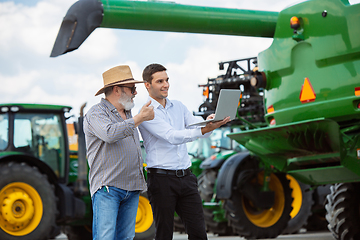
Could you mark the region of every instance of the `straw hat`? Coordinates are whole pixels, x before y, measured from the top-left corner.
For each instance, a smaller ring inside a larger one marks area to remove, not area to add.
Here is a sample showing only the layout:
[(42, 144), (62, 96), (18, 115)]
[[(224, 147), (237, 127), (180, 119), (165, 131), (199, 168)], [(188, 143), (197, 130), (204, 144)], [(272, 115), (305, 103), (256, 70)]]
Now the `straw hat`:
[(103, 77), (104, 87), (99, 90), (95, 95), (96, 96), (102, 93), (104, 93), (105, 88), (112, 86), (120, 85), (124, 84), (133, 83), (144, 83), (144, 81), (142, 81), (134, 80), (132, 73), (129, 66), (125, 65), (121, 65), (112, 68), (106, 71), (102, 74)]

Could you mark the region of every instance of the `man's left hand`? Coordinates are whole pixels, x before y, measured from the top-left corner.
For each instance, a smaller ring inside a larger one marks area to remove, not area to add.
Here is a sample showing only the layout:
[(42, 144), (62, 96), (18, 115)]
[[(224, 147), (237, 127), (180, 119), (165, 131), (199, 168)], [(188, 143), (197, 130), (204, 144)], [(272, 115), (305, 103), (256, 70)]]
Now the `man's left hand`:
[[(231, 117), (227, 117), (220, 121), (210, 122), (208, 122), (205, 127), (202, 127), (201, 130), (203, 135), (209, 132), (214, 130), (214, 129), (218, 128), (227, 123), (231, 121), (230, 118)], [(212, 119), (214, 118), (213, 114), (212, 114), (207, 117), (207, 120)]]

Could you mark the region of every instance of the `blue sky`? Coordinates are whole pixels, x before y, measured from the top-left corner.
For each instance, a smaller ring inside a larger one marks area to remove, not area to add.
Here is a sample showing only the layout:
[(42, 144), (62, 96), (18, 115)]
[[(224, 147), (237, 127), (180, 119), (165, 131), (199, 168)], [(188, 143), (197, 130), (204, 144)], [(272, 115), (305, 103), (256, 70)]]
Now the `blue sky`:
[[(160, 63), (167, 67), (170, 80), (169, 98), (181, 100), (191, 111), (196, 111), (204, 99), (202, 95), (202, 89), (197, 86), (204, 83), (209, 79), (224, 73), (218, 70), (218, 62), (256, 56), (261, 51), (270, 46), (272, 39), (266, 38), (227, 36), (200, 34), (171, 33), (133, 30), (107, 29), (100, 28), (95, 30), (81, 46), (78, 50), (55, 58), (49, 57), (62, 20), (74, 0), (18, 0), (8, 1), (0, 0), (0, 7), (0, 99), (0, 103), (13, 102), (58, 104), (73, 106), (73, 114), (77, 115), (82, 104), (87, 101), (88, 105), (85, 111), (92, 105), (98, 102), (102, 96), (96, 98), (94, 94), (103, 86), (102, 73), (112, 67), (122, 64), (128, 64), (131, 68), (135, 78), (140, 79), (142, 70), (146, 65), (155, 62)], [(250, 1), (238, 0), (179, 0), (175, 3), (220, 7), (272, 11), (280, 11), (285, 8), (301, 1), (296, 0), (254, 0)], [(136, 106), (133, 113), (137, 113), (139, 108), (144, 104), (147, 98), (147, 93), (144, 86), (138, 86), (138, 94), (135, 99)]]

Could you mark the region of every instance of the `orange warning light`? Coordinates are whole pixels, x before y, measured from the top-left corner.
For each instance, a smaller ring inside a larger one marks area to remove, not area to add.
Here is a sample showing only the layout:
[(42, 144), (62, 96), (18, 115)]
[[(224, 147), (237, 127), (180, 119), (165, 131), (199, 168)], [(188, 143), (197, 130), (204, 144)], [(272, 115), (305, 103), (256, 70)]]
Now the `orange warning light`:
[(275, 118), (272, 118), (270, 121), (270, 126), (272, 126), (276, 125), (276, 121)]
[(242, 92), (240, 95), (239, 104), (238, 102), (238, 107), (240, 107), (241, 103), (242, 96)]
[(290, 24), (291, 28), (295, 29), (295, 30), (299, 28), (300, 27), (300, 23), (299, 19), (295, 16), (293, 16), (290, 20)]
[(360, 87), (356, 87), (355, 90), (355, 96), (360, 96)]
[(267, 113), (269, 114), (274, 112), (274, 108), (273, 105), (270, 105), (267, 109)]
[(209, 87), (205, 87), (207, 88), (203, 89), (203, 96), (206, 96), (204, 97), (209, 98)]
[(304, 103), (315, 101), (316, 95), (314, 90), (309, 79), (307, 78), (305, 78), (304, 83), (302, 86), (301, 90), (300, 95), (299, 97), (301, 102)]

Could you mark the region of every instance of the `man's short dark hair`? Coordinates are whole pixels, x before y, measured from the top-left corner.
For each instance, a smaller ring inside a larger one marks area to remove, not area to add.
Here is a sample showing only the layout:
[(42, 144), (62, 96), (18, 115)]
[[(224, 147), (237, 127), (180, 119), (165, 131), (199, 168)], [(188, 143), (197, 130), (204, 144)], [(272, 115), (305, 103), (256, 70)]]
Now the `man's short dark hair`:
[(155, 63), (148, 65), (143, 71), (142, 78), (143, 76), (143, 80), (151, 84), (153, 77), (152, 75), (157, 72), (165, 71), (167, 70), (163, 65)]
[(115, 86), (111, 86), (106, 88), (105, 89), (104, 91), (105, 97), (107, 97), (111, 94), (114, 87)]

